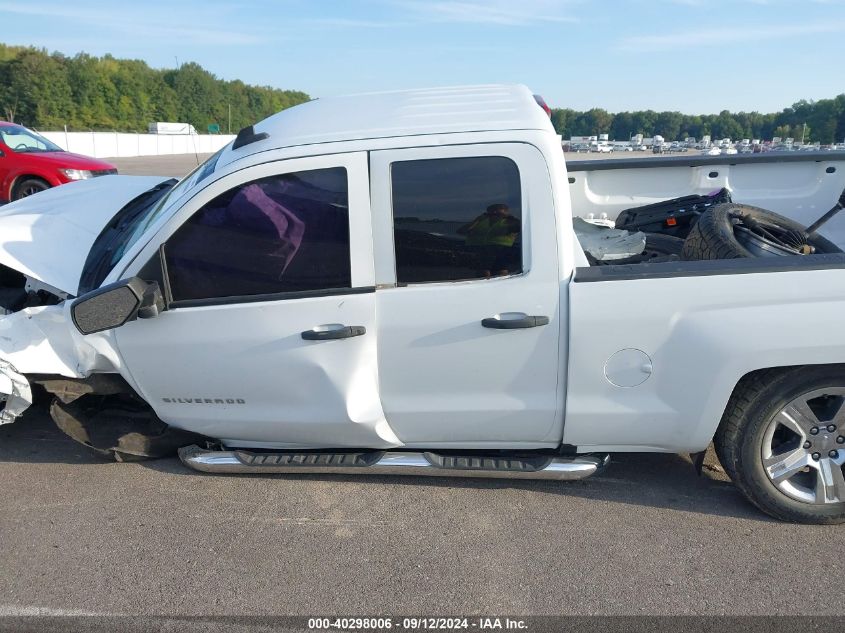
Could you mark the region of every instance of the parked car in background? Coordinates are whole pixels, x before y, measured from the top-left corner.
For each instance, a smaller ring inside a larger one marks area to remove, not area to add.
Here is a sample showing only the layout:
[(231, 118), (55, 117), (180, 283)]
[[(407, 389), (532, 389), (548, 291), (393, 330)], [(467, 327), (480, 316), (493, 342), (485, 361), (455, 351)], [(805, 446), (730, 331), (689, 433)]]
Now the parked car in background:
[(79, 180), (117, 173), (117, 169), (112, 164), (85, 156), (68, 152), (40, 135), (20, 125), (0, 121), (0, 199), (7, 201), (17, 200), (52, 187)]

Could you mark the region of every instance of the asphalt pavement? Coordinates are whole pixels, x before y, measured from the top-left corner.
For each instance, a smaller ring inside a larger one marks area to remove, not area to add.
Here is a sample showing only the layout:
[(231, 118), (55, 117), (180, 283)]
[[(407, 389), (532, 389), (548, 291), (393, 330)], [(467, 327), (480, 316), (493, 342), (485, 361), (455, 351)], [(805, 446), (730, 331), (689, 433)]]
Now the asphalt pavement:
[(174, 458), (142, 463), (106, 463), (62, 435), (40, 407), (0, 432), (0, 613), (193, 615), (438, 614), (843, 614), (840, 565), (845, 538), (843, 527), (798, 526), (775, 522), (752, 507), (735, 491), (711, 457), (701, 478), (685, 457), (670, 455), (617, 455), (604, 473), (583, 481), (569, 483), (367, 476), (225, 476), (194, 473)]
[(120, 174), (130, 175), (163, 176), (181, 178), (207, 159), (211, 154), (201, 154), (185, 154), (123, 158), (112, 158), (104, 159), (116, 166)]

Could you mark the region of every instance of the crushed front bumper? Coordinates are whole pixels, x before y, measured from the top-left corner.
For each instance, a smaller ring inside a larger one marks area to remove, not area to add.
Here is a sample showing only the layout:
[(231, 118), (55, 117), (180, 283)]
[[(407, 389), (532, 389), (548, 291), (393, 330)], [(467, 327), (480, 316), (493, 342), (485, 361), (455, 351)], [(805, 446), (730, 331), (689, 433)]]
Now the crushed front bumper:
[(0, 424), (4, 424), (14, 422), (32, 403), (31, 387), (27, 379), (22, 375), (8, 362), (0, 359), (0, 401), (4, 405), (0, 414)]

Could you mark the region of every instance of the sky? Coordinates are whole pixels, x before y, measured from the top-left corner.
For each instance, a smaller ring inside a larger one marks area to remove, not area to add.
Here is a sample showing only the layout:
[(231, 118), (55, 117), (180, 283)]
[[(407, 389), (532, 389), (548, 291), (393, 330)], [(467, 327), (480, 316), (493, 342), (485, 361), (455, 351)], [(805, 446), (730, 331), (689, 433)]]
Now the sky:
[(231, 0), (65, 1), (11, 2), (0, 0), (3, 43), (41, 47), (71, 55), (80, 52), (143, 60), (160, 69), (194, 60), (218, 77), (303, 91), (314, 97), (373, 91), (484, 83), (524, 83), (554, 106), (581, 110), (599, 106), (610, 111), (650, 109), (702, 114), (730, 110), (775, 112), (801, 99), (830, 98), (845, 91), (845, 0)]

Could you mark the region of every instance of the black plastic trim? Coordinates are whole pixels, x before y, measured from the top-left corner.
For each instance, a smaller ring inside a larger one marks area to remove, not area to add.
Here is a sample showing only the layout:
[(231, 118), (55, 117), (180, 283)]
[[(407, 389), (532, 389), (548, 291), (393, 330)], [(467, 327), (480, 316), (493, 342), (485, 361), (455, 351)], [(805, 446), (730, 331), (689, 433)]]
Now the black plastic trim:
[(365, 326), (346, 326), (340, 329), (320, 331), (316, 330), (308, 330), (301, 332), (301, 338), (305, 340), (316, 341), (337, 340), (359, 336), (366, 334), (366, 330)]
[(233, 143), (232, 149), (235, 150), (252, 143), (269, 138), (269, 134), (265, 132), (255, 133), (253, 125), (251, 125), (241, 129), (238, 133)]
[(505, 472), (539, 472), (549, 466), (554, 460), (554, 456), (541, 454), (528, 456), (520, 456), (503, 454), (497, 455), (471, 454), (445, 454), (431, 451), (423, 453), (424, 458), (435, 467), (448, 470), (496, 471)]
[(223, 297), (219, 297), (204, 299), (177, 300), (171, 302), (168, 307), (172, 309), (234, 304), (262, 302), (308, 298), (374, 293), (375, 286), (328, 289), (324, 289), (307, 291), (289, 292)]
[(157, 255), (159, 259), (162, 273), (163, 283), (162, 287), (165, 303), (165, 309), (170, 309), (173, 303), (173, 297), (172, 292), (166, 259), (165, 250), (165, 241), (159, 247), (157, 251)]
[(293, 467), (357, 467), (364, 468), (375, 465), (384, 455), (384, 451), (372, 450), (374, 451), (332, 452), (306, 451), (302, 452), (258, 452), (247, 450), (236, 450), (235, 455), (241, 463), (258, 468), (278, 466)]
[(685, 277), (792, 272), (835, 269), (845, 269), (845, 253), (837, 254), (730, 259), (720, 260), (684, 261), (581, 267), (577, 268), (572, 281), (579, 283)]
[(493, 329), (524, 329), (542, 326), (549, 324), (549, 317), (545, 316), (526, 316), (520, 319), (501, 319), (492, 317), (482, 319), (481, 323), (483, 327)]
[[(108, 284), (79, 296), (70, 304), (70, 313), (72, 321), (77, 330), (84, 335), (92, 334), (119, 327), (137, 318), (139, 308), (141, 307), (148, 284), (144, 281), (137, 277), (133, 277)], [(88, 330), (84, 329), (78, 322), (76, 310), (79, 305), (97, 297), (121, 288), (126, 288), (134, 295), (136, 302), (132, 312), (126, 315), (124, 319), (115, 325)]]
[(694, 167), (706, 165), (733, 165), (761, 163), (822, 162), (845, 161), (845, 151), (824, 151), (812, 152), (796, 151), (794, 152), (776, 152), (748, 155), (714, 156), (702, 155), (662, 157), (658, 158), (642, 157), (619, 159), (566, 160), (567, 172), (588, 171), (598, 171), (624, 169), (667, 167)]

